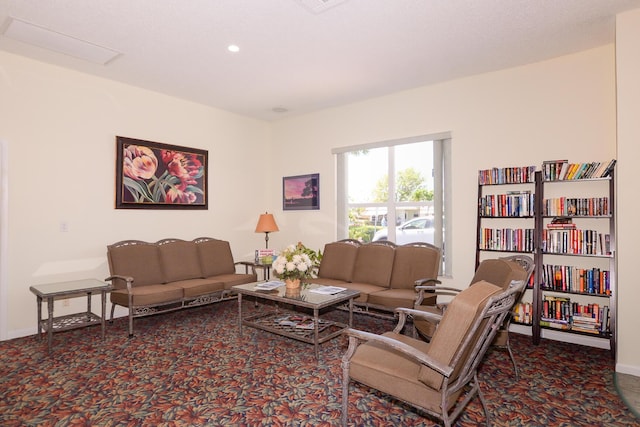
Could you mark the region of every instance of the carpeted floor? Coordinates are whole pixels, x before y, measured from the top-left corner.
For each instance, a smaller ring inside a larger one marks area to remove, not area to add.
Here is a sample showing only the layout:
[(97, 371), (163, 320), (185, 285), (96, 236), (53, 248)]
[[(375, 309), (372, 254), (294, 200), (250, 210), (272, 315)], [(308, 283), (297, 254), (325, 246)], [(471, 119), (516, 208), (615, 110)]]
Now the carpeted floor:
[[(321, 346), (320, 359), (317, 364), (310, 345), (245, 327), (242, 341), (238, 336), (236, 300), (204, 307), (136, 320), (136, 337), (127, 339), (126, 319), (118, 319), (108, 327), (106, 341), (99, 340), (99, 328), (95, 327), (55, 334), (53, 354), (47, 355), (45, 341), (38, 341), (34, 336), (0, 342), (0, 426), (338, 426), (340, 421), (341, 377), (340, 359), (346, 348), (346, 338), (340, 337)], [(520, 381), (514, 381), (512, 367), (505, 351), (491, 349), (479, 374), (495, 426), (636, 426), (640, 424), (616, 393), (613, 381), (614, 365), (607, 351), (543, 340), (540, 346), (532, 346), (529, 337), (513, 335), (512, 343), (522, 371)], [(405, 406), (362, 386), (351, 387), (349, 423), (355, 426), (432, 426), (438, 424)], [(475, 426), (485, 421), (477, 398), (457, 421), (456, 426)], [(379, 332), (392, 329), (393, 323), (356, 314), (354, 327)], [(346, 312), (329, 312), (330, 317), (346, 319)], [(254, 310), (253, 303), (245, 301), (247, 312)]]

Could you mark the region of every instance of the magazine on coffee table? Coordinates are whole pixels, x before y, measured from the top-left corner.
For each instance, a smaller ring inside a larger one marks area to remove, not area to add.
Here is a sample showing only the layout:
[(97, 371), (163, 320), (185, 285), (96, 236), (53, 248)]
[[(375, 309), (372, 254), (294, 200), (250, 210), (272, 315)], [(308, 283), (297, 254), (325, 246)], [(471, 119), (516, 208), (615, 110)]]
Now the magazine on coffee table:
[(257, 290), (272, 290), (284, 285), (285, 283), (281, 281), (277, 281), (273, 280), (275, 281), (270, 281), (259, 283), (255, 286), (256, 291)]
[(335, 286), (320, 286), (320, 287), (313, 289), (310, 290), (310, 292), (327, 295), (331, 295), (339, 293), (344, 291), (348, 289), (347, 288)]

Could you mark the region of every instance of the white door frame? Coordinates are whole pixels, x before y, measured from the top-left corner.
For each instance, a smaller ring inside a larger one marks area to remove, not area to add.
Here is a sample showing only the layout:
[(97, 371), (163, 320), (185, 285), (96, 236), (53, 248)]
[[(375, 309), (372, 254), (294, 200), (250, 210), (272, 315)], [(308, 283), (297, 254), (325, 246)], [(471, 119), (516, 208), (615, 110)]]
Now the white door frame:
[(0, 138), (0, 340), (4, 340), (8, 339), (8, 326), (7, 322), (8, 314), (8, 244), (7, 240), (8, 236), (8, 143)]

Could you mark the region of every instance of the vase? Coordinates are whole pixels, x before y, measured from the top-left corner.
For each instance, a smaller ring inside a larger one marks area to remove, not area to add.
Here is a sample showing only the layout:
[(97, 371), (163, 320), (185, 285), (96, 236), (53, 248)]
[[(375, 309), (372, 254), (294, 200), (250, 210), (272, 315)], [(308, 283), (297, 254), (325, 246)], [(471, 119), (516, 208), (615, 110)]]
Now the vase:
[(298, 288), (286, 288), (285, 291), (285, 297), (293, 299), (301, 299), (301, 291), (300, 287), (296, 287)]
[(300, 287), (300, 279), (285, 279), (285, 283), (286, 289), (299, 289)]

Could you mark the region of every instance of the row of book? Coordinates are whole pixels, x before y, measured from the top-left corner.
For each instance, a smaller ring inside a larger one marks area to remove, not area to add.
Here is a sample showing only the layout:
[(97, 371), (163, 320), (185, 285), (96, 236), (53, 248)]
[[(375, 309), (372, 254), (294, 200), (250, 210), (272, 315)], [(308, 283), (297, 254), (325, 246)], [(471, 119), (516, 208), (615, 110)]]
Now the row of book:
[(544, 264), (542, 268), (542, 286), (544, 289), (558, 291), (590, 294), (611, 295), (610, 282), (610, 271), (597, 268), (586, 269), (573, 266)]
[(611, 255), (610, 235), (605, 233), (600, 233), (596, 230), (564, 229), (560, 230), (554, 229), (545, 229), (542, 233), (542, 237), (541, 248), (544, 253), (561, 254), (600, 255)]
[(479, 210), (480, 216), (489, 217), (494, 217), (498, 216), (507, 217), (524, 217), (533, 216), (534, 212), (534, 195), (529, 191), (514, 191), (504, 194), (486, 195), (480, 198), (479, 203)]
[(542, 167), (543, 181), (549, 181), (572, 180), (602, 178), (609, 177), (612, 173), (616, 163), (615, 159), (601, 162), (570, 163), (568, 160), (556, 160), (544, 161)]
[(513, 322), (529, 325), (533, 325), (533, 307), (531, 303), (527, 302), (519, 302), (514, 306), (513, 315)]
[(609, 197), (577, 198), (560, 197), (560, 198), (544, 199), (542, 211), (544, 216), (606, 216), (610, 215)]
[(521, 252), (533, 252), (535, 245), (535, 230), (530, 228), (524, 229), (519, 229), (503, 228), (499, 229), (487, 228), (480, 229), (479, 244), (479, 249), (484, 250), (514, 251)]
[(494, 168), (479, 171), (479, 185), (506, 184), (533, 183), (535, 179), (536, 166), (526, 166), (522, 167), (516, 167)]
[(546, 295), (543, 301), (540, 325), (551, 328), (566, 330), (570, 330), (595, 334), (601, 334), (609, 331), (609, 307), (605, 305), (593, 304), (583, 305), (575, 302), (571, 302), (569, 298), (558, 297)]

